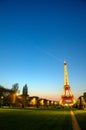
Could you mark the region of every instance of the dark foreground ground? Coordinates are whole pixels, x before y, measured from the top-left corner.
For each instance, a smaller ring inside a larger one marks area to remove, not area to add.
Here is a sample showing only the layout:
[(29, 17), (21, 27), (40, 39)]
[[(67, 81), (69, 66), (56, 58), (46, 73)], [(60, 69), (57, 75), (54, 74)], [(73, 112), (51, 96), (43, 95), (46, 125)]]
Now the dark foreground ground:
[[(50, 129), (55, 130), (72, 130), (72, 123), (71, 119), (70, 110), (51, 110), (35, 109), (4, 109), (0, 108), (0, 130), (52, 130)], [(86, 128), (86, 111), (82, 112), (78, 111), (75, 111), (76, 116), (79, 121), (80, 124), (82, 128), (82, 130), (86, 130), (83, 128)], [(83, 125), (84, 123), (84, 127)]]

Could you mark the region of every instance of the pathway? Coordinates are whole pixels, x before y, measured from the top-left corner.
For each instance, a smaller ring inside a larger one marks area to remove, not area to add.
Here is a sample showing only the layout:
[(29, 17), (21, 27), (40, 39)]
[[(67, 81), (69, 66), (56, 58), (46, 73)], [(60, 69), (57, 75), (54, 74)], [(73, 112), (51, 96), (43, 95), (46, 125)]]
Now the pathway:
[(79, 125), (75, 116), (74, 112), (71, 110), (71, 114), (72, 122), (73, 130), (81, 130), (81, 129)]

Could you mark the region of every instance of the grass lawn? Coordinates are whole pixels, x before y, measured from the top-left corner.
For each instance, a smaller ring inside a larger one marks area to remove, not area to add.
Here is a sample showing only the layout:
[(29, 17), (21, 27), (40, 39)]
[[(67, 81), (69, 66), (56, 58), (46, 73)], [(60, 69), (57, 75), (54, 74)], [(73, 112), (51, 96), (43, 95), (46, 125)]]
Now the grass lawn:
[(70, 111), (68, 110), (49, 110), (33, 109), (0, 109), (0, 130), (72, 130), (72, 124), (71, 120)]
[(82, 130), (86, 130), (86, 109), (84, 110), (78, 110), (74, 111), (75, 115), (80, 126)]

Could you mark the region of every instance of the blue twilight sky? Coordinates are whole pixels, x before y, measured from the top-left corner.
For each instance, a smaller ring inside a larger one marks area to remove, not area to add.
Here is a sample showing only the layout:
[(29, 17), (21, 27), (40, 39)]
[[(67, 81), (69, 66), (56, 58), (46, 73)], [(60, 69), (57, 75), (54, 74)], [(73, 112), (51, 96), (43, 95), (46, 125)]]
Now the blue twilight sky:
[(75, 97), (82, 95), (85, 90), (86, 92), (86, 1), (84, 0), (0, 0), (0, 84), (7, 88), (11, 88), (14, 83), (19, 83), (19, 88), (22, 93), (22, 87), (26, 84), (28, 85), (28, 89), (30, 96), (37, 96), (50, 99), (58, 100), (62, 94), (64, 82), (63, 65), (64, 60), (66, 60), (67, 64), (69, 79), (70, 86), (73, 93)]

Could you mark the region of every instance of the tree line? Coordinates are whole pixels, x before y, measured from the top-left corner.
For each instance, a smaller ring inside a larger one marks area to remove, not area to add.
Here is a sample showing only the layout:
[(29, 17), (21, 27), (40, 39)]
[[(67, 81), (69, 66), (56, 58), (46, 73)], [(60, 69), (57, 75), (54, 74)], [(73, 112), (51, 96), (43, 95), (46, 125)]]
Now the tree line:
[[(49, 100), (45, 99), (42, 99), (36, 96), (34, 96), (30, 97), (28, 93), (28, 88), (27, 84), (24, 85), (22, 89), (22, 94), (19, 94), (20, 90), (19, 92), (19, 85), (20, 84), (17, 83), (13, 84), (11, 89), (8, 89), (4, 87), (1, 85), (0, 86), (0, 107), (4, 106), (15, 107), (19, 107), (23, 108), (26, 107), (30, 107), (34, 106), (37, 107), (41, 106), (43, 107), (50, 106), (59, 107), (59, 102)], [(74, 104), (75, 107), (79, 109), (83, 109), (86, 108), (86, 92), (84, 92), (83, 95), (78, 98), (76, 104)]]
[(56, 107), (57, 105), (57, 101), (54, 101), (46, 99), (40, 98), (36, 96), (34, 96), (30, 97), (28, 93), (28, 88), (27, 84), (24, 85), (22, 90), (22, 94), (19, 94), (18, 96), (19, 90), (19, 85), (20, 84), (17, 83), (13, 84), (11, 89), (8, 89), (2, 86), (0, 86), (0, 107), (6, 106), (13, 107), (22, 107), (20, 108), (29, 107), (49, 107), (47, 106)]
[(27, 105), (25, 104), (27, 100), (29, 97), (28, 92), (28, 88), (27, 84), (24, 85), (22, 91), (22, 95), (21, 93), (20, 97), (18, 96), (19, 92), (19, 85), (20, 84), (16, 83), (14, 84), (13, 84), (11, 89), (8, 89), (0, 85), (0, 107), (3, 106), (13, 106), (11, 107), (15, 106), (19, 106), (17, 105), (22, 104), (22, 106)]

